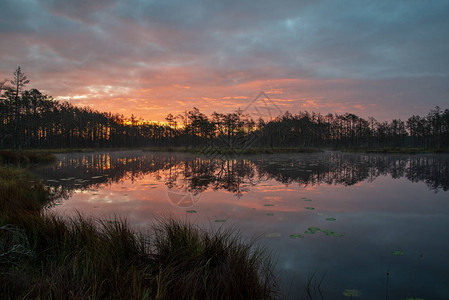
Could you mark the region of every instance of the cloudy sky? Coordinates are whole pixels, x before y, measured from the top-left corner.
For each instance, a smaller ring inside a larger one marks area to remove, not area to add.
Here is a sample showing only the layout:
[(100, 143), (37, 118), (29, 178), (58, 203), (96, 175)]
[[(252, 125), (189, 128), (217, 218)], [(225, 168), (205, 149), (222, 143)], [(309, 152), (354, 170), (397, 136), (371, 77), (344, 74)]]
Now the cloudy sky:
[(346, 0), (237, 1), (105, 0), (0, 0), (0, 79), (11, 78), (12, 72), (20, 65), (31, 81), (27, 88), (36, 88), (60, 100), (67, 100), (74, 104), (129, 116), (133, 113), (148, 120), (162, 121), (167, 113), (178, 114), (195, 106), (205, 113), (227, 112), (246, 107), (261, 91), (265, 91), (279, 108), (294, 113), (306, 110), (325, 114), (351, 112), (363, 117), (373, 116), (379, 120), (405, 119), (414, 114), (424, 115), (436, 105), (449, 109), (449, 0), (388, 0), (384, 1)]

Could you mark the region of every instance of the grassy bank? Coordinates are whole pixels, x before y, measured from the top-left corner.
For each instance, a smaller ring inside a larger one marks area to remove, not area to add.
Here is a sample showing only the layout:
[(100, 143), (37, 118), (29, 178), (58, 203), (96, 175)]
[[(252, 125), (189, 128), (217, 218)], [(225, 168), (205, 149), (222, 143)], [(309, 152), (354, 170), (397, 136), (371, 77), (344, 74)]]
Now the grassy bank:
[(56, 156), (53, 154), (48, 152), (32, 151), (23, 151), (19, 152), (9, 151), (0, 151), (0, 163), (11, 164), (28, 164), (43, 163), (47, 163), (52, 162), (56, 160)]
[(322, 150), (314, 148), (284, 147), (267, 148), (267, 147), (233, 148), (229, 147), (224, 148), (202, 147), (195, 147), (193, 148), (160, 146), (162, 147), (132, 147), (110, 148), (69, 148), (47, 149), (35, 149), (22, 152), (4, 151), (0, 151), (0, 158), (4, 156), (5, 160), (15, 161), (20, 160), (23, 162), (37, 163), (42, 162), (53, 161), (54, 153), (90, 152), (101, 151), (131, 151), (160, 152), (181, 152), (199, 154), (208, 154), (212, 153), (217, 154), (231, 154), (235, 155), (264, 154), (289, 153), (311, 153), (322, 152)]
[(345, 152), (371, 153), (381, 153), (402, 154), (410, 154), (431, 153), (449, 153), (449, 149), (438, 149), (416, 148), (393, 148), (390, 147), (386, 148), (365, 148), (343, 149), (339, 149), (340, 151)]
[(78, 216), (69, 220), (43, 212), (41, 208), (48, 200), (44, 185), (23, 170), (0, 167), (0, 298), (5, 299), (195, 299), (268, 299), (276, 297), (277, 290), (270, 257), (268, 253), (241, 240), (237, 231), (230, 229), (212, 230), (171, 218), (165, 218), (156, 223), (148, 234), (139, 234), (124, 220), (114, 219), (106, 221)]
[(267, 154), (290, 153), (313, 153), (322, 152), (321, 150), (312, 148), (247, 148), (243, 149), (235, 148), (206, 148), (204, 149), (195, 149), (196, 153), (208, 155), (212, 154), (239, 155)]
[(311, 153), (322, 152), (321, 150), (312, 148), (296, 148), (292, 147), (288, 148), (266, 148), (262, 147), (246, 148), (243, 149), (239, 148), (232, 148), (228, 147), (224, 148), (202, 147), (193, 148), (175, 147), (153, 147), (151, 148), (144, 148), (143, 151), (150, 152), (186, 152), (203, 155), (209, 156), (228, 155), (241, 155), (264, 154), (289, 153)]

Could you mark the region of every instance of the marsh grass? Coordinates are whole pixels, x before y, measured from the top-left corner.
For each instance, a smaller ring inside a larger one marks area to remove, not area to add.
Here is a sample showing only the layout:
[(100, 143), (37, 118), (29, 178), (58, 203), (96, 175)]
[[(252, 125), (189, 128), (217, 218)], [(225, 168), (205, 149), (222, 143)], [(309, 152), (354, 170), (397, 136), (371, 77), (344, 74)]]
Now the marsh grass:
[(101, 220), (78, 215), (72, 218), (65, 218), (45, 212), (41, 208), (47, 199), (45, 188), (39, 181), (29, 179), (32, 175), (22, 170), (0, 167), (0, 252), (0, 299), (269, 299), (277, 297), (277, 286), (273, 272), (273, 263), (268, 252), (242, 240), (237, 230), (232, 228), (207, 229), (172, 217), (161, 218), (146, 234), (136, 232), (125, 220), (115, 217), (110, 220)]
[(291, 153), (317, 153), (323, 151), (318, 149), (312, 148), (301, 148), (297, 147), (285, 148), (274, 148), (254, 147), (242, 149), (238, 148), (232, 148), (209, 148), (205, 149), (197, 148), (193, 150), (194, 153), (198, 153), (200, 154), (204, 153), (217, 155), (218, 154), (244, 155), (265, 154), (270, 154)]
[(56, 161), (56, 156), (53, 154), (48, 152), (28, 151), (19, 152), (9, 151), (0, 151), (0, 163), (19, 165), (25, 164), (48, 163)]
[(28, 171), (21, 169), (9, 167), (0, 167), (0, 222), (4, 218), (25, 213), (36, 212), (40, 211), (41, 207), (48, 199), (46, 190), (42, 182), (38, 180)]
[(402, 148), (396, 147), (385, 147), (383, 148), (361, 148), (345, 149), (341, 149), (342, 152), (349, 152), (374, 153), (397, 154), (412, 154), (433, 153), (449, 153), (449, 149), (442, 149), (416, 148), (406, 147)]
[(154, 231), (155, 262), (158, 269), (158, 281), (168, 283), (159, 285), (158, 293), (167, 295), (169, 299), (183, 299), (184, 295), (188, 294), (188, 299), (267, 299), (275, 296), (277, 288), (272, 271), (273, 267), (273, 262), (266, 250), (254, 247), (252, 243), (246, 243), (242, 241), (236, 228), (208, 230), (189, 223), (171, 218), (165, 218), (155, 226)]

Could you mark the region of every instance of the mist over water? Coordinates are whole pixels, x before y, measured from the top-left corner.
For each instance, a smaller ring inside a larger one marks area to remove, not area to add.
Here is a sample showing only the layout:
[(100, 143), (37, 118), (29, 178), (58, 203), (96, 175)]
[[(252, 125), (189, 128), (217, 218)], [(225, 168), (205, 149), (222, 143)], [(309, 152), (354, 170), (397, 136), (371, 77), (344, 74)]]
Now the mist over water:
[(259, 237), (258, 244), (268, 247), (277, 259), (277, 270), (283, 293), (291, 299), (349, 299), (350, 294), (359, 295), (360, 299), (384, 299), (387, 291), (390, 299), (404, 299), (408, 297), (419, 297), (425, 299), (447, 299), (449, 295), (449, 241), (447, 233), (449, 226), (449, 155), (388, 155), (329, 152), (310, 154), (256, 155), (221, 160), (181, 153), (128, 152), (102, 152), (59, 154), (57, 164), (33, 169), (48, 186), (55, 199), (48, 211), (69, 216), (78, 212), (104, 219), (116, 216), (124, 218), (138, 230), (146, 230), (157, 217), (169, 214), (208, 226), (237, 226), (245, 238)]

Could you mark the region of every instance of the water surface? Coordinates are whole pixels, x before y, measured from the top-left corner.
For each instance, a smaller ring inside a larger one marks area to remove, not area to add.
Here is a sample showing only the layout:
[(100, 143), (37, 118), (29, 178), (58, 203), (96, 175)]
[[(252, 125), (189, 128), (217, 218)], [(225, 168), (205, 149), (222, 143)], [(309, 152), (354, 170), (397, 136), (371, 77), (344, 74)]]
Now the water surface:
[(58, 199), (50, 210), (56, 213), (71, 216), (78, 212), (106, 219), (114, 215), (123, 217), (138, 230), (146, 230), (158, 216), (170, 214), (207, 226), (238, 226), (245, 238), (259, 236), (258, 244), (267, 246), (277, 258), (277, 270), (285, 297), (292, 299), (350, 299), (351, 294), (358, 299), (401, 299), (416, 297), (427, 299), (449, 299), (449, 155), (385, 155), (330, 152), (310, 154), (256, 155), (223, 160), (178, 153), (131, 152), (103, 152), (60, 154), (56, 164), (34, 170), (46, 183)]

